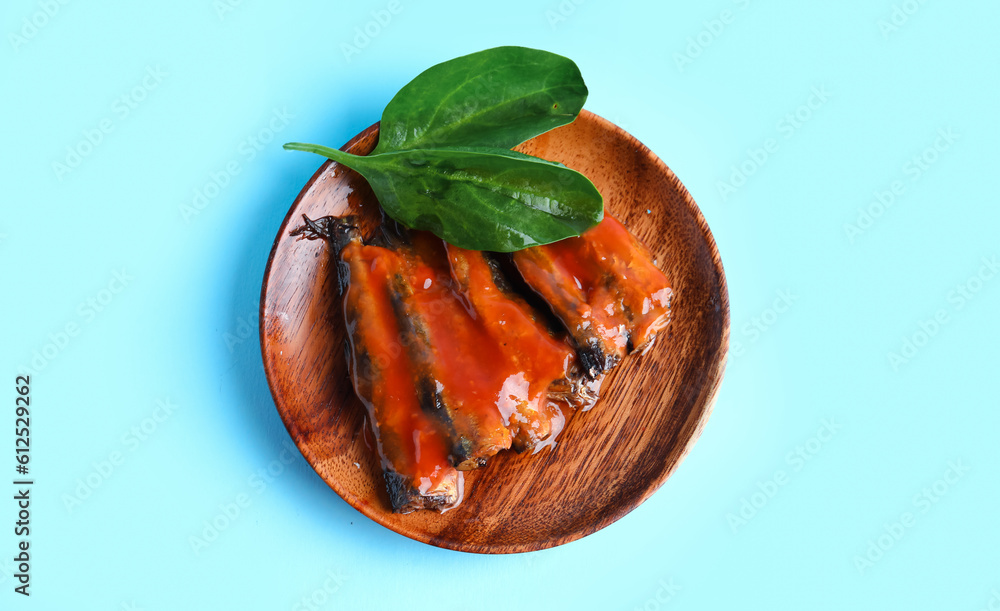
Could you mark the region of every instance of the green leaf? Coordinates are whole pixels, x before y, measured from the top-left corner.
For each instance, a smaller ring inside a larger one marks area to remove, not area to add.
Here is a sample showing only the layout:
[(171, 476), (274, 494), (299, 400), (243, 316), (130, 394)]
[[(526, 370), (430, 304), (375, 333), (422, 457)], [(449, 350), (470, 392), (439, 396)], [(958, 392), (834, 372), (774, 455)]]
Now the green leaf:
[(373, 154), (402, 150), (459, 146), (484, 146), (508, 149), (549, 130), (572, 122), (583, 107), (588, 91), (577, 66), (572, 60), (549, 52), (521, 47), (505, 46), (470, 54), (433, 66), (416, 77), (395, 95), (383, 112), (380, 128), (380, 139)]
[(458, 147), (399, 151), (361, 157), (319, 145), (288, 143), (283, 148), (316, 153), (356, 170), (365, 177), (388, 215), (411, 228), (430, 231), (452, 244), (466, 249), (508, 252), (576, 236), (603, 219), (603, 199), (596, 187), (583, 175), (562, 165), (508, 150)]

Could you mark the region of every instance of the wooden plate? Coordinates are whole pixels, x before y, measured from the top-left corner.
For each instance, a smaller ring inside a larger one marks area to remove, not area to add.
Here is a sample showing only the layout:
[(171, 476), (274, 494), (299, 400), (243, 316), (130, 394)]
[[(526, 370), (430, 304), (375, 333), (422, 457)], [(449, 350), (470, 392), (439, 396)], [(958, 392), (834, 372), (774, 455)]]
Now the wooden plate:
[[(548, 548), (584, 537), (618, 520), (654, 493), (674, 471), (698, 437), (710, 413), (723, 372), (729, 332), (728, 296), (721, 261), (706, 222), (686, 189), (669, 168), (637, 140), (612, 123), (584, 110), (576, 121), (524, 143), (518, 150), (569, 166), (587, 175), (602, 193), (609, 210), (649, 247), (674, 287), (672, 323), (647, 355), (628, 357), (605, 382), (600, 403), (590, 411), (573, 416), (555, 447), (531, 456), (505, 452), (490, 460), (488, 467), (466, 474), (466, 498), (459, 507), (447, 512), (420, 511), (404, 515), (392, 514), (362, 404), (355, 396), (345, 368), (343, 315), (331, 255), (323, 241), (298, 240), (288, 234), (302, 223), (300, 218), (355, 213), (372, 222), (378, 217), (378, 203), (364, 179), (351, 170), (328, 161), (314, 175), (296, 199), (278, 232), (264, 277), (260, 310), (263, 363), (276, 406), (292, 438), (318, 474), (348, 503), (374, 521), (405, 536), (440, 547), (476, 553), (514, 553)], [(377, 123), (351, 140), (342, 150), (361, 155), (371, 152), (379, 137)]]

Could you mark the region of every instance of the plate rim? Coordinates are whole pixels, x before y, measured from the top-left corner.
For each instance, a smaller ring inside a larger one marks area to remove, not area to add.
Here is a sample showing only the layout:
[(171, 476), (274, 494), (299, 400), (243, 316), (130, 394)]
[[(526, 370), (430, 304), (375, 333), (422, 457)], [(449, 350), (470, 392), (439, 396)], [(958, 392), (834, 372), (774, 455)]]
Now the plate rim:
[[(269, 365), (265, 337), (264, 311), (276, 252), (302, 199), (335, 162), (328, 159), (317, 169), (295, 197), (281, 223), (269, 253), (263, 277), (258, 312), (258, 326), (262, 362), (272, 400), (287, 432), (312, 469), (347, 504), (376, 523), (391, 531), (422, 543), (461, 552), (483, 554), (502, 554), (523, 553), (548, 549), (576, 541), (609, 526), (637, 508), (661, 488), (685, 460), (700, 437), (715, 406), (728, 360), (731, 329), (730, 308), (727, 281), (716, 241), (703, 214), (686, 187), (666, 163), (634, 136), (618, 125), (584, 108), (579, 114), (614, 132), (636, 147), (638, 151), (661, 170), (683, 200), (687, 210), (692, 216), (709, 251), (717, 277), (722, 318), (722, 335), (719, 345), (719, 356), (706, 377), (707, 392), (703, 401), (694, 408), (700, 410), (692, 432), (672, 465), (651, 481), (648, 488), (618, 511), (597, 522), (569, 534), (528, 543), (504, 544), (498, 550), (487, 544), (474, 544), (441, 537), (425, 531), (387, 522), (384, 516), (387, 512), (367, 503), (352, 503), (353, 495), (342, 489), (338, 482), (328, 481), (317, 468), (318, 461), (309, 447), (301, 445), (291, 429), (290, 416), (275, 388), (274, 376)], [(378, 131), (381, 124), (377, 121), (351, 138), (339, 150), (348, 151), (360, 141)]]

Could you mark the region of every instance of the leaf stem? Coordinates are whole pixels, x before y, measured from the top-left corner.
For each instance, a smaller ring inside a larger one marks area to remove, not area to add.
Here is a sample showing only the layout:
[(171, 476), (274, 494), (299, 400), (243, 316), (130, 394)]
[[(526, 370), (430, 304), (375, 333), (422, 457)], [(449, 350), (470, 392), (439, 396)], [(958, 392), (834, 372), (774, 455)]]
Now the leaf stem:
[(352, 168), (357, 164), (356, 160), (361, 159), (360, 157), (340, 150), (320, 145), (294, 142), (283, 144), (284, 150), (290, 150), (314, 153), (332, 160)]

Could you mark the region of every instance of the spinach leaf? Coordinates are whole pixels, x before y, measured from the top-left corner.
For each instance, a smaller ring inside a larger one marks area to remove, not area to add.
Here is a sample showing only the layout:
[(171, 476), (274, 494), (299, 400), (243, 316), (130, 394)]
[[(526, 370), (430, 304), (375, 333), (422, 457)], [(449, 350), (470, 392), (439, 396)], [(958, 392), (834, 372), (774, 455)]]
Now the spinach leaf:
[(455, 147), (396, 151), (362, 157), (319, 145), (290, 143), (283, 148), (316, 153), (354, 169), (366, 178), (386, 213), (410, 228), (430, 231), (452, 244), (466, 249), (508, 252), (576, 236), (603, 219), (603, 199), (596, 187), (583, 175), (562, 165), (505, 149)]
[(520, 47), (504, 46), (473, 53), (433, 66), (416, 77), (396, 94), (384, 110), (380, 127), (380, 140), (372, 154), (401, 150), (458, 146), (484, 146), (508, 149), (544, 132), (573, 121), (583, 106), (588, 92), (579, 70), (572, 60), (550, 52)]

